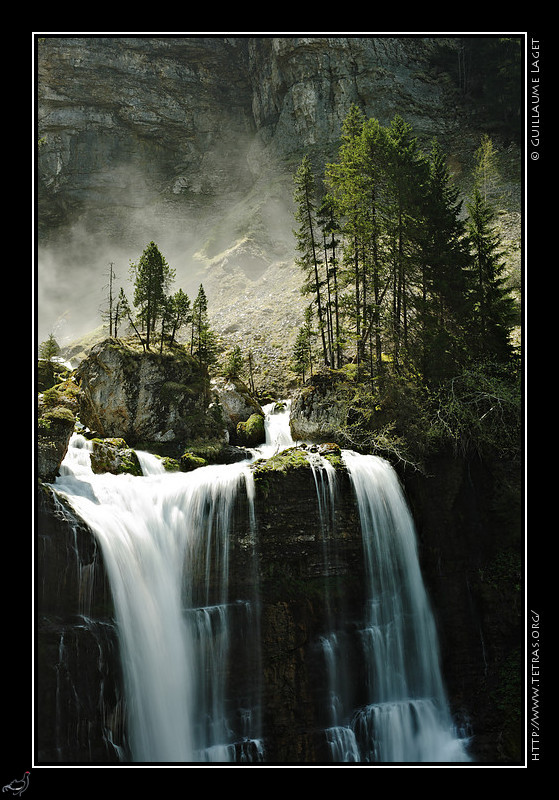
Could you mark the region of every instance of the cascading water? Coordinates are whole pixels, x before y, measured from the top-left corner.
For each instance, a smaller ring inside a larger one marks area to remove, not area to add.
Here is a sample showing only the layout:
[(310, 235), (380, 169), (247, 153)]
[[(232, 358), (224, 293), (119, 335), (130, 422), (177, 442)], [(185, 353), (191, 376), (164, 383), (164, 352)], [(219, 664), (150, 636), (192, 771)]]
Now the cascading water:
[[(224, 707), (225, 672), (230, 644), (229, 615), (242, 613), (244, 605), (237, 606), (228, 596), (229, 522), (239, 488), (250, 484), (251, 475), (244, 464), (208, 467), (189, 473), (160, 473), (155, 459), (144, 453), (141, 458), (146, 476), (139, 478), (127, 475), (94, 475), (88, 467), (83, 437), (75, 436), (55, 487), (90, 526), (101, 545), (111, 585), (119, 634), (128, 710), (131, 757), (134, 762), (190, 762), (235, 760), (236, 744)], [(257, 740), (249, 750), (259, 755)], [(249, 752), (245, 741), (240, 749)]]
[[(145, 477), (94, 475), (89, 464), (88, 442), (76, 434), (54, 487), (89, 525), (101, 545), (113, 595), (125, 683), (130, 760), (142, 763), (253, 763), (266, 761), (261, 738), (259, 682), (259, 597), (231, 597), (229, 590), (230, 531), (235, 502), (243, 492), (247, 500), (246, 540), (255, 548), (257, 521), (254, 516), (254, 484), (249, 460), (235, 465), (202, 467), (191, 473), (166, 473), (153, 455), (138, 453)], [(319, 641), (327, 684), (324, 733), (331, 763), (383, 763), (468, 762), (465, 744), (454, 734), (439, 666), (436, 630), (420, 572), (413, 523), (394, 470), (382, 459), (341, 451), (359, 511), (367, 587), (366, 617), (359, 621), (358, 647), (364, 667), (360, 674), (365, 685), (355, 705), (348, 642), (357, 627), (354, 619), (350, 627), (339, 608), (330, 614), (330, 583), (325, 579), (324, 602), (329, 622)], [(308, 446), (306, 454), (314, 476), (326, 575), (336, 560), (337, 472), (330, 462)], [(289, 429), (290, 404), (265, 406), (266, 444), (254, 451), (254, 458), (267, 458), (294, 444)], [(227, 691), (229, 663), (238, 640), (250, 651), (251, 672), (235, 709)]]
[(434, 621), (422, 579), (417, 552), (414, 524), (395, 472), (387, 462), (379, 458), (343, 451), (343, 457), (351, 478), (360, 514), (368, 588), (368, 608), (362, 638), (367, 668), (368, 704), (355, 713), (351, 723), (359, 749), (361, 761), (381, 763), (469, 762), (464, 741), (456, 735), (449, 712), (439, 663), (438, 642)]

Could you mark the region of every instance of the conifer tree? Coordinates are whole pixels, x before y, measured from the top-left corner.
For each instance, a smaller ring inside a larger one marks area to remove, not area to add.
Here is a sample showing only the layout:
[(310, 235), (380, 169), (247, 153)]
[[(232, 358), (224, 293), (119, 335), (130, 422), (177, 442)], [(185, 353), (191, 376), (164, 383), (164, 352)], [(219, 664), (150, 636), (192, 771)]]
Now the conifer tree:
[(461, 218), (461, 203), (458, 189), (454, 185), (439, 143), (434, 141), (427, 161), (428, 171), (424, 194), (424, 221), (420, 235), (421, 296), (417, 304), (420, 326), (420, 368), (427, 378), (439, 379), (460, 360), (464, 345), (464, 328), (467, 317), (467, 273), (469, 256), (464, 223)]
[(292, 356), (292, 367), (295, 373), (301, 376), (302, 383), (304, 383), (306, 378), (307, 372), (312, 378), (313, 370), (313, 343), (314, 333), (312, 323), (312, 307), (308, 307), (305, 312), (305, 319), (303, 324), (299, 329), (294, 346)]
[(305, 273), (305, 280), (302, 291), (306, 294), (313, 294), (317, 309), (319, 332), (321, 337), (323, 360), (325, 364), (329, 363), (326, 339), (326, 325), (323, 296), (324, 278), (320, 275), (322, 265), (319, 258), (319, 252), (316, 228), (316, 210), (315, 179), (313, 174), (309, 157), (305, 155), (300, 166), (295, 175), (295, 187), (294, 198), (296, 205), (295, 217), (300, 226), (295, 232), (297, 249), (300, 254), (297, 263)]
[(338, 258), (340, 241), (338, 237), (339, 231), (339, 224), (337, 219), (335, 203), (331, 195), (326, 194), (319, 208), (317, 217), (322, 235), (327, 299), (325, 312), (327, 323), (329, 359), (331, 366), (340, 368), (342, 361), (342, 344), (340, 318), (339, 285), (338, 274), (339, 265)]
[(146, 332), (145, 345), (149, 351), (152, 335), (155, 330), (157, 321), (163, 309), (166, 293), (170, 284), (174, 278), (175, 272), (169, 266), (156, 244), (152, 241), (145, 248), (137, 264), (131, 264), (131, 271), (135, 278), (134, 289), (134, 304), (139, 310), (139, 318)]
[(327, 165), (326, 176), (330, 192), (335, 201), (343, 239), (343, 267), (341, 275), (341, 288), (352, 286), (352, 304), (344, 303), (347, 312), (351, 317), (356, 345), (358, 364), (360, 360), (363, 309), (362, 304), (364, 281), (365, 233), (364, 227), (366, 218), (364, 195), (366, 184), (362, 135), (366, 117), (357, 105), (353, 103), (342, 125), (341, 142), (337, 161)]
[(180, 287), (177, 292), (171, 296), (170, 317), (171, 326), (170, 345), (173, 344), (180, 328), (192, 321), (192, 312), (190, 300), (188, 296)]
[(225, 367), (225, 375), (229, 378), (241, 378), (244, 366), (244, 361), (241, 348), (239, 345), (235, 345), (229, 355)]
[(424, 159), (419, 152), (418, 143), (410, 125), (397, 115), (389, 126), (388, 133), (387, 188), (389, 192), (388, 209), (388, 233), (391, 243), (392, 289), (392, 317), (393, 351), (395, 366), (399, 367), (402, 346), (406, 356), (409, 346), (409, 329), (412, 307), (414, 288), (419, 283), (418, 270), (418, 256), (422, 219), (422, 195), (427, 173)]
[(198, 360), (201, 365), (207, 368), (216, 362), (218, 351), (218, 341), (215, 332), (210, 328), (208, 316), (208, 306), (207, 297), (203, 285), (201, 284), (196, 298), (193, 303), (192, 316), (191, 352)]
[(59, 354), (60, 348), (55, 338), (53, 333), (51, 332), (45, 341), (41, 343), (39, 350), (39, 357), (48, 361), (50, 361)]
[(495, 219), (494, 210), (485, 200), (480, 187), (476, 185), (471, 199), (467, 205), (469, 214), (468, 227), (473, 267), (473, 287), (472, 291), (473, 321), (473, 339), (472, 343), (474, 351), (486, 357), (493, 357), (501, 361), (509, 359), (512, 351), (508, 335), (514, 319), (514, 303), (506, 286), (505, 263), (502, 259), (500, 238), (495, 228)]

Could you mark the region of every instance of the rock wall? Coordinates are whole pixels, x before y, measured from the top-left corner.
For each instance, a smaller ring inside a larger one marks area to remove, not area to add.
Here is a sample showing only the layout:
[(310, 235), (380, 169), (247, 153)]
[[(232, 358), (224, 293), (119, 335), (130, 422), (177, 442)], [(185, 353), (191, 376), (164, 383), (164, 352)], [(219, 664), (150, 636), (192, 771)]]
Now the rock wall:
[(47, 487), (40, 489), (37, 506), (36, 602), (37, 606), (36, 655), (36, 756), (39, 763), (57, 764), (90, 763), (119, 763), (119, 754), (126, 750), (125, 714), (117, 632), (113, 621), (112, 600), (101, 553), (91, 532), (64, 506), (55, 499)]
[(523, 518), (520, 468), (507, 462), (458, 458), (446, 452), (429, 464), (427, 475), (406, 474), (402, 477), (417, 529), (423, 574), (436, 616), (443, 659), (443, 668), (453, 712), (473, 730), (473, 754), (482, 763), (513, 764), (523, 762), (523, 663), (522, 650), (524, 615), (523, 554)]
[[(247, 527), (248, 499), (240, 494), (231, 536), (230, 575), (231, 597), (259, 599), (259, 647), (248, 646), (242, 636), (235, 637), (228, 683), (231, 698), (247, 690), (247, 674), (262, 693), (262, 722), (267, 764), (327, 764), (324, 733), (328, 691), (319, 639), (333, 627), (346, 637), (356, 705), (362, 700), (359, 657), (350, 656), (365, 603), (362, 546), (358, 516), (346, 471), (338, 472), (335, 535), (326, 532), (319, 513), (314, 478), (306, 460), (292, 455), (278, 468), (257, 467), (255, 506), (256, 527), (255, 540)], [(446, 480), (407, 477), (406, 488), (416, 522), (422, 568), (439, 630), (445, 680), (453, 713), (473, 734), (473, 755), (479, 763), (502, 765), (521, 763), (522, 743), (521, 718), (522, 692), (517, 652), (522, 619), (522, 606), (514, 558), (519, 542), (506, 526), (516, 517), (502, 484), (503, 473), (449, 459), (438, 465)], [(99, 550), (88, 531), (57, 509), (45, 493), (40, 509), (39, 535), (39, 754), (47, 762), (116, 762), (118, 752), (127, 752), (117, 639), (113, 628), (111, 602)]]
[(429, 75), (429, 59), (441, 37), (187, 37), (46, 37), (37, 44), (38, 188), (40, 342), (54, 329), (60, 344), (97, 329), (105, 275), (112, 262), (119, 283), (128, 289), (128, 263), (137, 261), (146, 244), (153, 239), (177, 274), (177, 283), (192, 297), (203, 281), (214, 328), (244, 347), (251, 343), (255, 361), (272, 391), (272, 382), (286, 380), (276, 362), (290, 344), (303, 318), (305, 302), (300, 293), (301, 276), (294, 264), (293, 175), (305, 152), (312, 153), (321, 171), (337, 149), (342, 122), (353, 102), (386, 124), (402, 108), (424, 142), (437, 135), (443, 144), (456, 133), (465, 134), (454, 102), (449, 103), (448, 84)]

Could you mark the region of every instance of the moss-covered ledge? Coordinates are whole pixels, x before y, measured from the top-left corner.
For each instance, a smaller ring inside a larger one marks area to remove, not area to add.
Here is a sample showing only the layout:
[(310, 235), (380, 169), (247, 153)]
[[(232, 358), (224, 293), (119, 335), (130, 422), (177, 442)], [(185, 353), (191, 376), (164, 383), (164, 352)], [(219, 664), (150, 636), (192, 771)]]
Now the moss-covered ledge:
[(133, 449), (129, 448), (125, 440), (119, 437), (103, 439), (98, 438), (92, 439), (91, 466), (93, 472), (97, 474), (107, 473), (116, 474), (129, 474), (140, 477), (143, 473), (137, 454)]
[(337, 444), (331, 443), (323, 445), (310, 447), (299, 445), (288, 448), (267, 459), (258, 459), (251, 466), (257, 490), (267, 495), (277, 480), (290, 476), (305, 476), (305, 480), (311, 477), (312, 469), (311, 461), (313, 454), (318, 454), (338, 470), (345, 470), (341, 449)]

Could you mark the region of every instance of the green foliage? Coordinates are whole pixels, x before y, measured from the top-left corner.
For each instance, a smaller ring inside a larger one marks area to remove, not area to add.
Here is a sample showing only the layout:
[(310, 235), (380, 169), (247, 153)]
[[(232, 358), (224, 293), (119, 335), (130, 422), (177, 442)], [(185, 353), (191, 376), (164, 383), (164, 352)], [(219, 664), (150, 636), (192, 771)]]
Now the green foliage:
[(306, 376), (312, 376), (314, 359), (313, 354), (313, 339), (314, 333), (312, 325), (312, 307), (306, 309), (304, 324), (299, 329), (293, 348), (292, 355), (291, 368), (299, 376), (304, 384)]
[(145, 248), (138, 262), (130, 267), (134, 280), (134, 306), (139, 309), (139, 318), (146, 332), (146, 346), (149, 350), (152, 336), (155, 330), (157, 321), (160, 317), (165, 303), (165, 294), (176, 273), (170, 267), (156, 244), (152, 240)]
[(244, 360), (241, 348), (239, 345), (235, 345), (229, 354), (226, 363), (224, 372), (225, 376), (231, 379), (242, 377), (244, 366)]
[(150, 350), (155, 338), (159, 333), (159, 349), (162, 354), (165, 347), (175, 348), (180, 330), (191, 324), (190, 351), (206, 369), (216, 363), (220, 345), (215, 332), (211, 330), (208, 320), (208, 306), (204, 288), (201, 284), (193, 305), (187, 295), (180, 287), (174, 294), (168, 293), (175, 277), (175, 270), (170, 267), (156, 243), (152, 241), (146, 247), (137, 263), (131, 263), (130, 269), (134, 282), (133, 306), (128, 299), (122, 287), (113, 303), (112, 284), (114, 276), (111, 264), (110, 275), (110, 296), (108, 316), (111, 334), (117, 339), (121, 331), (129, 326), (133, 329), (144, 350)]
[(519, 375), (494, 362), (479, 362), (472, 364), (442, 385), (430, 397), (430, 408), (432, 413), (431, 432), (443, 441), (450, 443), (455, 450), (463, 454), (499, 454), (517, 463), (521, 458), (522, 430), (522, 395)]
[(52, 332), (45, 341), (41, 343), (39, 350), (39, 357), (48, 361), (51, 361), (54, 357), (58, 356), (60, 352), (60, 348)]
[(216, 363), (219, 350), (219, 342), (216, 334), (210, 327), (208, 319), (208, 306), (207, 299), (203, 285), (201, 284), (196, 298), (193, 304), (192, 317), (191, 348), (191, 352), (205, 368), (208, 368)]
[[(436, 141), (423, 153), (410, 125), (399, 115), (386, 128), (353, 106), (344, 121), (337, 160), (325, 166), (322, 198), (316, 197), (318, 185), (306, 156), (296, 174), (297, 247), (305, 274), (301, 291), (314, 297), (308, 316), (298, 333), (292, 356), (292, 368), (304, 381), (312, 372), (316, 353), (317, 369), (336, 367), (336, 373), (345, 372), (351, 413), (344, 435), (348, 444), (357, 448), (389, 451), (397, 458), (414, 462), (439, 442), (448, 441), (467, 450), (483, 451), (498, 444), (498, 425), (505, 425), (503, 447), (517, 451), (519, 434), (516, 366), (509, 338), (516, 308), (505, 283), (505, 266), (489, 200), (493, 195), (497, 154), (489, 137), (484, 136), (475, 156), (474, 190), (465, 215), (443, 151)], [(470, 381), (478, 379), (477, 394), (469, 394)]]

